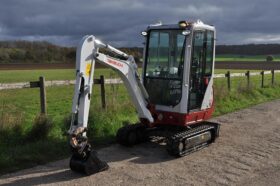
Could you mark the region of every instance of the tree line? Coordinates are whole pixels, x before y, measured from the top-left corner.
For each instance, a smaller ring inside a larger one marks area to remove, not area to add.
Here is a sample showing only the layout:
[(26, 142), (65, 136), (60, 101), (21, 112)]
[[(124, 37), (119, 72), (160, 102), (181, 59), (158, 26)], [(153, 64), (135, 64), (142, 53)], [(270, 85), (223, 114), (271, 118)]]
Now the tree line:
[[(0, 63), (74, 63), (76, 55), (75, 48), (73, 47), (65, 47), (57, 46), (47, 42), (43, 41), (36, 41), (32, 42), (26, 41), (0, 41)], [(250, 44), (246, 45), (220, 45), (216, 46), (216, 54), (219, 55), (231, 54), (240, 55), (271, 55), (280, 54), (280, 44)], [(139, 62), (142, 56), (143, 49), (138, 47), (134, 47), (132, 48), (119, 48), (124, 52), (134, 56), (136, 62)]]
[(75, 49), (73, 48), (57, 46), (47, 42), (43, 41), (30, 42), (28, 41), (1, 41), (0, 44), (0, 63), (70, 63), (75, 61)]
[(244, 55), (279, 55), (280, 53), (280, 44), (249, 44), (245, 45), (220, 45), (216, 46), (216, 54), (221, 55), (227, 54)]

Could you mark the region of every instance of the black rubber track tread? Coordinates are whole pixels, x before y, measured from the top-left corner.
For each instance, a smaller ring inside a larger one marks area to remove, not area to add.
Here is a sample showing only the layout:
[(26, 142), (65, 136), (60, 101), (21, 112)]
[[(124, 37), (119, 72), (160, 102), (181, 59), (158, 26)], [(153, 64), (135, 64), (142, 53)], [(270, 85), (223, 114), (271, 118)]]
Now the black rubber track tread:
[[(118, 143), (125, 146), (132, 146), (138, 143), (144, 142), (146, 138), (144, 134), (146, 127), (140, 123), (136, 123), (138, 124), (127, 125), (119, 129), (116, 136), (117, 140)], [(128, 139), (128, 136), (130, 132), (134, 132), (136, 133), (140, 131), (141, 133), (142, 131), (143, 137), (139, 138), (139, 136), (137, 136), (138, 138), (135, 144), (131, 144)]]
[[(173, 156), (177, 156), (181, 157), (186, 155), (190, 153), (200, 149), (208, 145), (209, 145), (209, 143), (201, 144), (195, 147), (196, 148), (187, 149), (184, 151), (180, 151), (178, 147), (180, 142), (181, 142), (186, 139), (204, 132), (209, 131), (215, 131), (215, 127), (210, 125), (200, 125), (202, 126), (195, 127), (195, 128), (180, 132), (177, 133), (169, 137), (167, 141), (167, 150), (169, 154)], [(212, 137), (212, 138), (210, 142), (214, 141), (215, 137), (215, 135), (213, 132)]]

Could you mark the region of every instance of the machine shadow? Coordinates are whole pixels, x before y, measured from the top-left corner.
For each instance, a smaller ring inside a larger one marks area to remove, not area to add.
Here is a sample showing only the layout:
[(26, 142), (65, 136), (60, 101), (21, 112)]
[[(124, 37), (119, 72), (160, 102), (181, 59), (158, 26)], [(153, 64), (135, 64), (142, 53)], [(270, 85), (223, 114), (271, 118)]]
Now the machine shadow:
[[(41, 175), (34, 177), (23, 178), (21, 179), (20, 177), (14, 181), (5, 184), (1, 184), (1, 186), (5, 186), (20, 185), (28, 185), (33, 186), (33, 185), (52, 184), (57, 184), (60, 182), (69, 181), (83, 177), (81, 176), (83, 175), (72, 172), (70, 169), (66, 169), (68, 170), (65, 170), (46, 175)], [(44, 170), (43, 172), (45, 172)]]
[[(139, 164), (147, 164), (160, 163), (174, 160), (179, 158), (169, 155), (166, 149), (166, 144), (164, 138), (153, 138), (151, 141), (133, 146), (134, 147), (126, 147), (116, 144), (107, 148), (102, 149), (98, 154), (99, 157), (103, 160), (109, 163), (111, 162), (126, 161)], [(215, 138), (219, 136), (219, 132), (220, 124), (218, 123), (207, 121), (207, 124), (212, 126), (216, 129)], [(192, 153), (188, 155), (188, 156), (192, 156)], [(215, 141), (215, 140), (211, 142), (211, 143)]]
[[(175, 159), (167, 153), (165, 149), (165, 145), (160, 141), (154, 141), (137, 145), (133, 147), (124, 147), (120, 145), (116, 144), (112, 146), (101, 149), (98, 152), (98, 157), (103, 160), (110, 164), (115, 162), (126, 161), (131, 163), (140, 164), (144, 164), (159, 163)], [(36, 168), (33, 171), (32, 169), (21, 172), (15, 173), (10, 175), (4, 176), (0, 179), (11, 179), (16, 176), (16, 179), (8, 183), (1, 184), (1, 186), (20, 185), (29, 185), (54, 184), (58, 184), (62, 182), (68, 182), (73, 180), (82, 179), (86, 176), (85, 175), (71, 171), (68, 166), (69, 160), (70, 159), (59, 161), (57, 166), (46, 167), (44, 166)], [(43, 174), (48, 173), (45, 175)]]
[(167, 153), (166, 149), (166, 145), (161, 141), (150, 141), (145, 143), (136, 145), (132, 147), (125, 147), (117, 144), (110, 147), (111, 148), (107, 148), (101, 149), (103, 150), (98, 153), (98, 157), (103, 160), (109, 163), (113, 162), (126, 161), (138, 164), (146, 164), (161, 163), (166, 161), (170, 161), (176, 158), (171, 156)]

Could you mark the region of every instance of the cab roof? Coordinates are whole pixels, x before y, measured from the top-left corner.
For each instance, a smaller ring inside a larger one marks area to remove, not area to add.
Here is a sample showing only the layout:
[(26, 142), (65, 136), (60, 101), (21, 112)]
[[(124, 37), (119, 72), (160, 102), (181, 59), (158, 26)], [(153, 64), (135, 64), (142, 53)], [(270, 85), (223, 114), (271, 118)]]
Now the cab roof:
[(178, 24), (170, 24), (162, 25), (164, 24), (158, 25), (160, 24), (156, 25), (152, 25), (148, 26), (147, 30), (148, 28), (148, 30), (153, 29), (187, 29), (185, 28), (180, 27)]
[[(197, 27), (204, 28), (202, 27), (212, 30), (216, 29), (211, 25), (204, 24), (202, 21), (198, 20), (194, 22), (182, 21), (181, 21), (177, 24), (165, 24), (159, 23), (151, 25), (150, 24), (147, 28), (147, 30), (158, 29), (176, 29), (189, 30), (193, 27)], [(186, 22), (187, 24), (187, 26), (185, 27), (180, 27), (179, 24), (181, 22)]]

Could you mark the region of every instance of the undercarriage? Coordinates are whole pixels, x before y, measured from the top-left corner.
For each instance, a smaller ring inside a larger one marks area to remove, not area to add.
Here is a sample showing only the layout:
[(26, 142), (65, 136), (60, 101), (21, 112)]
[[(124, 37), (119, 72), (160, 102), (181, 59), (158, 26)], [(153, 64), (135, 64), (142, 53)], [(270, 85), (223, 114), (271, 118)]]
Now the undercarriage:
[[(159, 137), (163, 138), (166, 144), (166, 149), (169, 154), (176, 157), (181, 157), (198, 150), (203, 148), (209, 145), (214, 142), (219, 135), (219, 130), (220, 124), (211, 122), (205, 121), (200, 123), (193, 126), (186, 127), (172, 126), (169, 125), (165, 126), (159, 126), (150, 128), (140, 123), (125, 126), (119, 129), (116, 136), (116, 139), (118, 143), (125, 146), (130, 147), (134, 145), (146, 142), (155, 138)], [(90, 143), (86, 140), (88, 139), (82, 135), (85, 130), (80, 130), (80, 133), (73, 137), (76, 144), (75, 148), (71, 146), (73, 155), (70, 160), (70, 166), (71, 170), (88, 175), (103, 171), (108, 169), (109, 167), (107, 163), (99, 159), (96, 151), (92, 150)]]
[(122, 145), (127, 146), (132, 146), (141, 143), (146, 142), (156, 137), (163, 137), (166, 143), (166, 148), (169, 154), (173, 156), (181, 157), (207, 146), (213, 142), (219, 135), (219, 130), (220, 124), (211, 122), (205, 121), (200, 123), (193, 126), (185, 127), (169, 126), (171, 125), (165, 126), (160, 126), (152, 128), (149, 128), (142, 124), (127, 125), (119, 129), (117, 135), (117, 142)]

